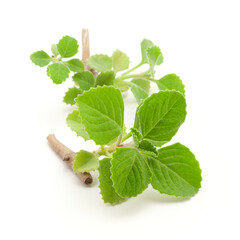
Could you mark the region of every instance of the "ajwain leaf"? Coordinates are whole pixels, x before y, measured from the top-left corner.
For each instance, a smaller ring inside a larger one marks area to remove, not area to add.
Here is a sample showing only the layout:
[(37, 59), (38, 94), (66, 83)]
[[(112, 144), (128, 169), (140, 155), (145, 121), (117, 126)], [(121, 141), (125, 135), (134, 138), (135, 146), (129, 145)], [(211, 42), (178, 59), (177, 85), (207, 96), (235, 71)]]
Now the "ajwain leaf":
[(140, 150), (144, 150), (145, 151), (151, 152), (157, 155), (157, 151), (155, 146), (149, 141), (145, 139), (144, 139), (140, 141), (138, 147)]
[(114, 79), (115, 79), (115, 75), (114, 71), (105, 71), (107, 72), (103, 72), (98, 75), (96, 79), (96, 85), (99, 86), (109, 85), (113, 85)]
[(80, 94), (82, 94), (82, 90), (78, 88), (74, 87), (73, 88), (69, 88), (67, 92), (66, 91), (65, 95), (63, 99), (63, 103), (64, 102), (67, 104), (74, 105), (75, 103), (74, 99)]
[(92, 87), (94, 87), (95, 82), (94, 77), (92, 73), (93, 72), (87, 71), (84, 71), (74, 74), (72, 78), (74, 82), (75, 82), (79, 85), (81, 90), (88, 90)]
[(77, 173), (78, 172), (88, 172), (97, 169), (99, 165), (99, 161), (97, 157), (92, 153), (84, 150), (80, 150), (82, 151), (77, 152), (75, 158), (74, 156), (73, 167), (73, 171)]
[(51, 46), (51, 50), (55, 58), (56, 57), (60, 54), (59, 53), (57, 47), (57, 45), (56, 44), (52, 44)]
[(130, 130), (131, 130), (134, 142), (138, 147), (139, 143), (142, 139), (143, 138), (141, 133), (140, 132), (140, 131), (135, 128), (131, 128)]
[(154, 46), (153, 42), (149, 40), (145, 39), (141, 42), (141, 48), (142, 58), (142, 62), (140, 63), (144, 64), (148, 63), (147, 53), (147, 49), (153, 46)]
[(116, 148), (116, 152), (113, 153), (113, 157), (111, 161), (111, 166), (112, 164), (111, 171), (112, 175), (111, 178), (113, 182), (113, 186), (117, 193), (122, 197), (134, 197), (143, 192), (148, 186), (150, 182), (152, 174), (145, 158), (137, 149), (133, 148)]
[(98, 169), (99, 173), (99, 187), (101, 191), (100, 192), (104, 201), (104, 203), (116, 204), (121, 202), (126, 200), (118, 195), (113, 187), (113, 184), (111, 178), (111, 173), (110, 169), (111, 167), (110, 158), (105, 158), (100, 161)]
[(61, 57), (66, 58), (72, 57), (73, 56), (78, 52), (78, 48), (79, 46), (77, 40), (69, 36), (64, 36), (59, 42), (57, 45), (58, 52), (60, 53)]
[(149, 93), (150, 87), (150, 81), (147, 81), (149, 80), (138, 78), (140, 79), (135, 79), (131, 80), (131, 82), (143, 89), (146, 93)]
[(106, 55), (100, 54), (90, 56), (87, 60), (87, 64), (92, 68), (100, 72), (104, 72), (108, 71), (112, 69), (112, 58)]
[(65, 66), (61, 63), (54, 63), (50, 65), (49, 65), (47, 69), (47, 73), (53, 81), (56, 84), (60, 84), (64, 81), (69, 77), (70, 70)]
[(112, 86), (104, 86), (102, 87), (92, 88), (88, 91), (84, 92), (83, 94), (78, 96), (75, 100), (79, 108), (80, 115), (83, 123), (88, 134), (90, 138), (94, 140), (96, 144), (105, 145), (117, 137), (122, 133), (123, 129), (124, 108), (123, 99), (120, 91)]
[(154, 189), (158, 190), (161, 193), (172, 195), (185, 197), (194, 195), (198, 190), (201, 186), (201, 170), (199, 164), (194, 155), (189, 149), (180, 143), (176, 143), (167, 147), (162, 148), (158, 150), (158, 154), (156, 157), (148, 155), (148, 162), (153, 174), (151, 183)]
[(117, 50), (113, 52), (112, 59), (112, 65), (115, 72), (124, 71), (122, 70), (128, 69), (130, 62), (129, 58), (126, 54), (119, 50)]
[(31, 54), (30, 58), (32, 62), (36, 65), (40, 66), (41, 67), (48, 65), (51, 61), (52, 60), (51, 58), (46, 52), (42, 51), (36, 51), (38, 52), (33, 52), (35, 53)]
[(66, 62), (65, 62), (71, 71), (76, 72), (80, 72), (84, 71), (84, 64), (78, 59), (72, 59), (70, 60)]
[(142, 100), (148, 97), (148, 93), (138, 85), (134, 84), (133, 82), (129, 82), (130, 86), (131, 86), (131, 90), (139, 105), (141, 101)]
[(160, 48), (156, 46), (154, 46), (152, 47), (147, 49), (147, 57), (150, 68), (151, 75), (154, 77), (154, 73), (155, 73), (154, 69), (155, 65), (161, 65), (159, 64), (163, 63), (163, 58)]

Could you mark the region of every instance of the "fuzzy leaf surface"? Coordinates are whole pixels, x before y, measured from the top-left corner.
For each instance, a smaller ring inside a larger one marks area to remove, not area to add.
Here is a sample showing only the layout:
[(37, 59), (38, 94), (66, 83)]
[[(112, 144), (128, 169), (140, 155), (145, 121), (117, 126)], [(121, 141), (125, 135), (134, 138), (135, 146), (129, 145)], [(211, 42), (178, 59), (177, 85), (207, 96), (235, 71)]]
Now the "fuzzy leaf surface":
[(82, 94), (82, 90), (78, 88), (74, 87), (73, 88), (69, 88), (67, 92), (66, 91), (65, 95), (63, 99), (63, 103), (64, 102), (67, 104), (73, 105), (75, 104), (75, 100), (74, 99), (80, 94)]
[(52, 59), (51, 58), (46, 52), (42, 51), (36, 51), (38, 52), (33, 52), (35, 53), (31, 54), (30, 58), (33, 63), (38, 66), (42, 67), (48, 65), (51, 61)]
[(150, 81), (147, 81), (149, 80), (138, 78), (140, 79), (135, 79), (131, 80), (131, 82), (143, 89), (146, 93), (149, 93), (150, 87)]
[(100, 72), (104, 72), (108, 71), (112, 69), (112, 58), (106, 55), (100, 54), (90, 56), (87, 60), (87, 64), (92, 68)]
[(118, 195), (113, 187), (113, 184), (111, 178), (111, 173), (110, 169), (111, 167), (110, 158), (105, 158), (100, 161), (98, 169), (99, 173), (99, 187), (101, 191), (102, 192), (100, 192), (105, 203), (116, 204), (122, 202), (120, 201), (124, 201), (124, 198), (123, 198)]
[(66, 58), (72, 57), (73, 56), (78, 52), (78, 48), (79, 46), (77, 40), (69, 36), (64, 36), (59, 42), (57, 45), (58, 52), (60, 53), (61, 57)]
[(84, 71), (77, 73), (73, 75), (73, 81), (77, 83), (80, 87), (80, 89), (85, 91), (88, 90), (92, 87), (94, 87), (95, 82), (94, 77), (92, 73), (92, 72), (87, 71)]
[(147, 55), (148, 61), (150, 68), (151, 75), (154, 76), (155, 71), (154, 70), (155, 65), (161, 65), (159, 64), (163, 63), (163, 58), (160, 48), (156, 46), (154, 46), (152, 47), (147, 49)]
[(142, 139), (139, 143), (138, 148), (149, 152), (152, 152), (157, 155), (157, 151), (155, 146), (149, 141), (145, 139), (143, 141)]
[(117, 193), (122, 197), (134, 197), (143, 192), (148, 186), (150, 182), (151, 178), (151, 172), (146, 160), (137, 149), (133, 148), (116, 148), (116, 152), (113, 153), (113, 157), (111, 161), (111, 166), (112, 164), (111, 171), (112, 175), (111, 178), (113, 182), (113, 186)]
[(153, 46), (154, 46), (153, 42), (149, 40), (145, 39), (141, 42), (141, 46), (142, 60), (142, 64), (144, 64), (148, 63), (147, 53), (147, 49)]
[(74, 72), (80, 72), (84, 71), (84, 64), (78, 59), (72, 59), (66, 62), (66, 63), (70, 70)]
[(154, 189), (158, 190), (161, 193), (172, 195), (185, 197), (194, 195), (198, 191), (201, 186), (201, 170), (199, 164), (194, 155), (189, 149), (180, 143), (176, 143), (167, 147), (162, 148), (158, 150), (158, 156), (148, 156), (148, 162), (153, 174), (151, 183)]
[(60, 84), (64, 81), (69, 77), (70, 70), (65, 66), (61, 63), (54, 63), (50, 65), (49, 65), (47, 69), (47, 73), (53, 81), (56, 84)]
[(117, 137), (121, 134), (123, 129), (124, 109), (123, 99), (120, 91), (112, 86), (104, 86), (102, 87), (92, 88), (88, 91), (84, 92), (83, 94), (78, 96), (75, 100), (79, 108), (80, 115), (83, 123), (87, 132), (91, 139), (93, 139), (97, 145), (105, 145)]
[(124, 71), (122, 70), (128, 69), (130, 62), (129, 57), (123, 52), (119, 50), (117, 50), (113, 52), (112, 59), (112, 65), (115, 72)]
[(109, 85), (113, 85), (114, 79), (115, 79), (115, 75), (114, 71), (106, 71), (108, 72), (103, 72), (98, 75), (96, 79), (96, 85), (99, 86)]
[(71, 130), (76, 132), (77, 134), (77, 136), (79, 136), (83, 137), (85, 141), (90, 139), (88, 134), (85, 129), (85, 127), (82, 122), (82, 120), (80, 116), (80, 114), (78, 110), (73, 110), (73, 112), (69, 114), (66, 120), (67, 125), (71, 128)]
[(169, 74), (158, 80), (156, 80), (156, 83), (160, 91), (161, 90), (175, 90), (181, 92), (184, 96), (185, 92), (185, 87), (181, 80), (177, 75), (173, 74)]
[(131, 128), (130, 131), (131, 129), (133, 139), (135, 144), (138, 146), (140, 141), (141, 141), (143, 137), (142, 136), (142, 135), (139, 130), (135, 128)]
[(186, 102), (184, 96), (180, 93), (176, 91), (170, 91), (162, 91), (153, 94), (142, 103), (139, 107), (136, 113), (135, 126), (141, 133), (144, 139), (148, 140), (156, 146), (160, 146), (164, 143), (170, 141), (172, 137), (176, 134), (180, 126), (184, 122), (186, 115)]
[(73, 167), (73, 171), (77, 173), (78, 172), (88, 172), (97, 169), (99, 165), (99, 161), (97, 157), (92, 153), (84, 150), (80, 150), (82, 151), (77, 152), (75, 158), (74, 156)]

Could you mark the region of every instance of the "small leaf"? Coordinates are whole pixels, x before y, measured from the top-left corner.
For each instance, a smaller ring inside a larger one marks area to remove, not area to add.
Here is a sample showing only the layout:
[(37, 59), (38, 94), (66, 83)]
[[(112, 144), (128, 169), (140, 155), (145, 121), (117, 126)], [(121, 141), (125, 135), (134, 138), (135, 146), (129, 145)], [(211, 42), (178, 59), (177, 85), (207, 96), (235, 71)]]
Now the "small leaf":
[(38, 51), (34, 53), (30, 56), (31, 61), (36, 65), (40, 66), (41, 67), (48, 65), (51, 61), (52, 60), (51, 58), (46, 52), (42, 51)]
[(135, 125), (134, 127), (140, 131), (143, 136), (143, 138), (148, 140), (155, 145), (160, 146), (166, 142), (170, 141), (171, 139), (176, 133), (181, 124), (184, 122), (186, 115), (186, 102), (184, 96), (180, 93), (176, 91), (167, 91), (161, 91), (157, 93), (152, 94), (149, 98), (145, 99), (141, 106), (138, 109), (136, 114)]
[(94, 87), (94, 81), (95, 83), (94, 77), (92, 73), (88, 71), (84, 71), (82, 72), (77, 73), (72, 77), (73, 79), (73, 81), (77, 83), (80, 87), (80, 89), (84, 90), (88, 90), (92, 87)]
[(152, 152), (157, 155), (157, 151), (155, 146), (149, 141), (145, 139), (141, 141), (140, 142), (138, 148), (146, 151)]
[(118, 82), (114, 82), (114, 84), (113, 84), (115, 88), (119, 89), (121, 92), (124, 92), (128, 90), (129, 88), (128, 83), (124, 81), (120, 81)]
[(99, 161), (97, 157), (92, 153), (84, 150), (80, 150), (82, 151), (77, 152), (75, 158), (74, 156), (73, 167), (73, 171), (77, 173), (78, 172), (88, 172), (97, 169), (99, 165)]
[(150, 81), (149, 81), (145, 79), (135, 79), (131, 80), (131, 82), (143, 89), (146, 93), (149, 93), (150, 87)]
[(136, 145), (137, 147), (139, 144), (139, 143), (142, 139), (143, 138), (141, 133), (140, 132), (140, 131), (135, 128), (131, 128), (130, 130), (131, 130), (134, 142)]
[(112, 59), (112, 65), (115, 72), (124, 71), (122, 70), (128, 69), (130, 62), (129, 58), (126, 54), (119, 50), (117, 50), (113, 52)]
[(161, 193), (172, 195), (185, 197), (194, 195), (198, 190), (201, 186), (201, 170), (199, 164), (194, 155), (189, 149), (180, 143), (176, 143), (167, 147), (159, 149), (157, 157), (149, 156), (148, 157), (149, 166), (151, 167), (153, 174), (151, 183), (154, 189), (158, 190)]
[(140, 153), (137, 149), (131, 148), (116, 148), (116, 152), (113, 153), (113, 157), (111, 161), (111, 166), (112, 164), (111, 171), (112, 175), (111, 178), (113, 182), (113, 186), (117, 193), (122, 197), (134, 197), (143, 192), (148, 186), (150, 182), (151, 178), (151, 172), (147, 163), (144, 157)]
[(141, 101), (142, 100), (148, 97), (148, 93), (143, 90), (142, 88), (135, 84), (131, 82), (130, 81), (131, 90), (139, 105)]
[(54, 55), (54, 57), (57, 57), (59, 54), (57, 47), (57, 45), (56, 44), (52, 44), (51, 46), (51, 50)]
[(159, 90), (175, 90), (181, 92), (183, 94), (185, 94), (185, 87), (181, 80), (177, 75), (173, 74), (169, 74), (158, 80), (155, 81), (158, 86)]
[(100, 192), (105, 203), (116, 204), (121, 202), (124, 201), (124, 198), (120, 197), (116, 192), (112, 185), (113, 185), (111, 178), (111, 173), (110, 169), (111, 167), (110, 158), (105, 158), (100, 161), (100, 162), (98, 170), (99, 172), (99, 187), (101, 191), (102, 192)]
[(119, 90), (111, 86), (104, 86), (102, 87), (92, 88), (88, 91), (84, 92), (83, 94), (78, 96), (75, 100), (79, 108), (81, 118), (86, 130), (89, 134), (90, 138), (94, 140), (96, 144), (101, 145), (106, 145), (121, 134), (123, 130), (124, 107), (123, 100), (121, 93)]
[(53, 81), (56, 84), (60, 84), (64, 81), (69, 77), (70, 70), (65, 66), (61, 63), (54, 63), (50, 65), (49, 65), (47, 69), (47, 73)]
[(73, 88), (69, 88), (67, 92), (65, 94), (63, 101), (64, 102), (71, 105), (74, 105), (75, 103), (74, 99), (80, 94), (82, 94), (82, 90), (78, 88), (74, 87)]
[(145, 39), (141, 42), (141, 46), (142, 60), (142, 64), (144, 64), (148, 63), (147, 53), (147, 49), (153, 46), (154, 46), (153, 42), (149, 40)]
[(77, 110), (73, 110), (73, 112), (69, 114), (66, 120), (67, 125), (71, 128), (71, 130), (76, 132), (77, 134), (77, 136), (79, 136), (83, 137), (85, 141), (90, 139), (88, 134), (85, 129), (85, 127), (82, 122), (79, 111)]
[(156, 46), (154, 46), (152, 47), (147, 49), (147, 55), (148, 61), (150, 68), (151, 75), (154, 77), (154, 72), (155, 74), (154, 69), (155, 65), (159, 65), (163, 62), (163, 58), (160, 48)]
[(97, 85), (101, 86), (108, 85), (113, 85), (113, 84), (115, 77), (115, 73), (112, 71), (106, 71), (108, 72), (103, 72), (98, 75), (96, 81), (96, 85), (99, 86)]
[(80, 72), (84, 71), (84, 64), (78, 59), (72, 59), (70, 60), (66, 62), (65, 62), (71, 71), (76, 72)]
[(92, 68), (100, 72), (104, 72), (108, 71), (112, 69), (112, 58), (106, 55), (100, 54), (90, 56), (87, 60), (87, 64)]
[(60, 53), (61, 57), (66, 58), (74, 56), (78, 51), (78, 47), (79, 47), (77, 40), (69, 36), (64, 36), (59, 42), (57, 45), (58, 52)]

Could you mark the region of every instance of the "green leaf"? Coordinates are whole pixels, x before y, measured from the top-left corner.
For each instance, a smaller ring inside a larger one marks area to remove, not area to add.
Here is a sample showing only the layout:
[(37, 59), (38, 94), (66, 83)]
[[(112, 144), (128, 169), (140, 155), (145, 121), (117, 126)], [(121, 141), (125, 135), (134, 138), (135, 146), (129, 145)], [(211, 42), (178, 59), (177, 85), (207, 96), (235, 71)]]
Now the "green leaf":
[(52, 60), (51, 58), (46, 52), (42, 51), (36, 51), (38, 52), (33, 52), (35, 53), (31, 54), (30, 58), (32, 62), (36, 65), (40, 66), (41, 67), (48, 65), (51, 61)]
[(110, 158), (105, 158), (100, 161), (100, 162), (98, 170), (99, 172), (99, 187), (101, 191), (100, 192), (105, 203), (116, 204), (121, 202), (124, 201), (124, 198), (120, 197), (116, 192), (112, 185), (113, 185), (111, 178), (111, 173), (110, 169), (111, 167)]
[(86, 71), (82, 71), (84, 72), (81, 72), (74, 74), (73, 78), (72, 76), (74, 82), (75, 82), (79, 85), (82, 90), (88, 90), (92, 87), (94, 87), (95, 82), (94, 77), (92, 73), (93, 72)]
[(85, 141), (90, 139), (88, 134), (85, 129), (85, 127), (82, 122), (82, 120), (80, 116), (80, 114), (78, 110), (73, 110), (73, 112), (69, 114), (66, 120), (67, 125), (71, 128), (71, 130), (76, 132), (77, 134), (77, 136), (79, 136), (83, 137)]
[(128, 56), (126, 54), (119, 50), (117, 50), (113, 52), (112, 59), (112, 65), (115, 72), (123, 71), (124, 70), (129, 68), (130, 61)]
[(108, 72), (103, 72), (98, 75), (96, 81), (96, 85), (100, 86), (109, 85), (113, 85), (113, 84), (115, 77), (115, 73), (112, 71), (106, 71)]
[(87, 60), (87, 64), (92, 68), (100, 72), (104, 72), (108, 71), (112, 69), (112, 58), (106, 55), (100, 54), (90, 56)]
[(94, 140), (96, 144), (103, 145), (107, 144), (121, 134), (123, 129), (124, 109), (123, 99), (120, 91), (112, 86), (104, 86), (102, 87), (92, 88), (88, 91), (84, 92), (83, 94), (78, 96), (75, 100), (78, 106), (82, 121), (88, 134), (89, 134), (90, 138)]
[(77, 40), (69, 36), (64, 36), (59, 42), (57, 45), (58, 52), (60, 53), (61, 57), (66, 58), (74, 56), (78, 51), (78, 47), (79, 47)]
[(138, 148), (141, 150), (145, 150), (146, 151), (151, 152), (157, 155), (157, 151), (155, 146), (149, 141), (145, 139), (141, 141), (140, 140)]
[(51, 50), (55, 58), (56, 57), (60, 54), (59, 53), (57, 47), (57, 45), (56, 44), (52, 44), (51, 46)]
[(47, 69), (47, 74), (48, 74), (55, 84), (60, 84), (64, 81), (69, 77), (70, 70), (65, 66), (61, 63), (54, 63), (50, 65), (49, 65)]
[(134, 142), (138, 147), (139, 143), (142, 139), (143, 138), (140, 132), (140, 131), (135, 128), (131, 128), (130, 130), (131, 130)]
[(99, 165), (99, 161), (97, 157), (92, 153), (84, 150), (80, 150), (82, 151), (77, 152), (75, 158), (74, 156), (73, 167), (73, 171), (77, 173), (78, 172), (88, 172), (97, 169)]
[(146, 93), (149, 93), (150, 87), (150, 81), (149, 81), (145, 79), (135, 79), (131, 80), (131, 82), (143, 89)]
[(172, 195), (185, 197), (194, 195), (198, 190), (201, 186), (201, 170), (199, 164), (194, 155), (189, 149), (179, 143), (177, 143), (172, 145), (158, 150), (158, 157), (148, 156), (149, 165), (152, 170), (153, 174), (151, 183), (154, 189), (158, 190), (161, 193)]
[(141, 106), (138, 109), (136, 114), (135, 127), (140, 131), (143, 136), (143, 138), (148, 140), (156, 146), (160, 146), (166, 142), (170, 141), (172, 137), (176, 134), (180, 126), (184, 122), (186, 115), (186, 102), (184, 96), (180, 93), (176, 91), (161, 91), (157, 93), (151, 95), (149, 98), (145, 99)]
[(66, 62), (65, 62), (71, 71), (76, 72), (80, 72), (84, 71), (84, 64), (78, 59), (72, 59), (70, 60)]
[(114, 82), (114, 84), (113, 84), (115, 88), (119, 89), (121, 92), (124, 92), (128, 90), (129, 88), (128, 83), (124, 81), (120, 81), (118, 82)]
[(143, 157), (137, 149), (131, 148), (116, 148), (116, 152), (113, 153), (113, 157), (111, 161), (111, 166), (112, 164), (111, 171), (112, 175), (111, 178), (113, 182), (113, 186), (117, 193), (122, 197), (134, 197), (143, 192), (148, 186), (150, 182), (151, 178), (151, 172), (145, 158)]
[(175, 90), (181, 92), (183, 94), (185, 94), (185, 87), (181, 80), (177, 75), (173, 74), (169, 74), (160, 79), (155, 81), (158, 86), (159, 90)]
[(130, 87), (131, 85), (131, 90), (139, 105), (141, 101), (142, 100), (148, 97), (148, 93), (140, 87), (137, 85), (131, 82), (129, 82)]
[(159, 65), (163, 62), (163, 58), (160, 48), (156, 46), (154, 46), (152, 47), (147, 49), (147, 55), (148, 61), (150, 68), (151, 75), (154, 77), (154, 73), (155, 73), (154, 69), (155, 65)]
[(142, 62), (140, 63), (144, 64), (148, 63), (147, 53), (147, 49), (153, 46), (154, 46), (153, 42), (149, 40), (145, 39), (141, 42), (141, 48), (142, 58)]
[(65, 94), (63, 101), (64, 102), (71, 105), (74, 105), (75, 103), (74, 99), (80, 94), (82, 94), (82, 90), (78, 88), (74, 87), (73, 88), (69, 88), (67, 92)]

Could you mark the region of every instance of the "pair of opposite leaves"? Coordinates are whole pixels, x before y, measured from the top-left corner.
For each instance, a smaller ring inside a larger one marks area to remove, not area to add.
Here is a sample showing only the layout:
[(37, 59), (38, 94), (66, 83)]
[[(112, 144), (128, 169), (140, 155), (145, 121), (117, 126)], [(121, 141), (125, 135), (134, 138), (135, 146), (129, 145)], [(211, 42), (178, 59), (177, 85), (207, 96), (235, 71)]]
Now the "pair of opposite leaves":
[[(195, 194), (200, 187), (201, 177), (201, 171), (198, 163), (194, 156), (189, 149), (179, 143), (160, 149), (156, 148), (171, 140), (186, 117), (186, 103), (184, 95), (177, 91), (170, 91), (166, 90), (153, 94), (142, 102), (137, 109), (134, 126), (131, 130), (133, 135), (134, 143), (131, 147), (117, 148), (113, 154), (112, 159), (106, 158), (100, 161), (96, 157), (91, 158), (82, 165), (83, 160), (81, 156), (86, 155), (81, 151), (77, 155), (74, 164), (74, 171), (88, 171), (93, 170), (98, 167), (101, 193), (105, 202), (116, 203), (130, 197), (136, 196), (145, 190), (150, 182), (156, 190), (162, 193), (178, 196), (191, 196)], [(124, 119), (124, 106), (121, 92), (113, 87), (108, 86), (91, 89), (75, 99), (79, 109), (74, 111), (68, 116), (67, 121), (68, 125), (80, 136), (86, 140), (93, 139), (96, 144), (103, 145), (109, 144), (115, 140), (123, 133)]]

